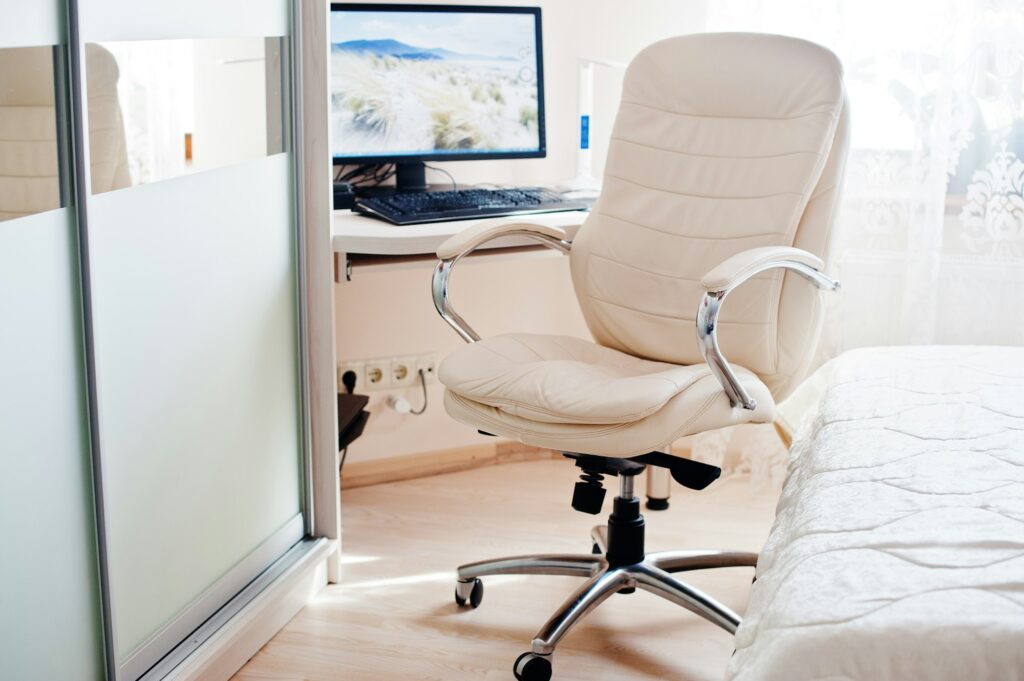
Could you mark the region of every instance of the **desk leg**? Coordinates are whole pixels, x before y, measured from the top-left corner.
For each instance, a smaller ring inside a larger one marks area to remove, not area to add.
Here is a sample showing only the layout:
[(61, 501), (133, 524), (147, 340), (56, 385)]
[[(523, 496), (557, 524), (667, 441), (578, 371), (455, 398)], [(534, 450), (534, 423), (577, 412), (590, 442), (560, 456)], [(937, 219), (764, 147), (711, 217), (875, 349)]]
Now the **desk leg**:
[(646, 506), (649, 510), (664, 510), (668, 508), (672, 481), (670, 471), (666, 468), (652, 466), (648, 466), (646, 476), (646, 495), (647, 499)]

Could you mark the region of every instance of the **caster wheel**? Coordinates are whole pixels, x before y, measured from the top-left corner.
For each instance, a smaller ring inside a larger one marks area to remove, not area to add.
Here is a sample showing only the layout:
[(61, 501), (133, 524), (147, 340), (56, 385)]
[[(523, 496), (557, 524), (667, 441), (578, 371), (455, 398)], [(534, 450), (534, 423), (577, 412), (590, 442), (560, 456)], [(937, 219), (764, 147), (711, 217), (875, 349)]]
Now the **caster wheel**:
[(550, 681), (552, 674), (552, 665), (550, 660), (550, 656), (536, 654), (531, 652), (527, 652), (519, 656), (514, 663), (513, 670), (515, 677), (518, 681)]
[(475, 609), (480, 605), (483, 595), (483, 583), (478, 577), (470, 582), (458, 582), (455, 591), (455, 601), (461, 607), (468, 605)]
[(599, 555), (603, 553), (597, 543), (593, 543), (592, 546), (592, 554)]

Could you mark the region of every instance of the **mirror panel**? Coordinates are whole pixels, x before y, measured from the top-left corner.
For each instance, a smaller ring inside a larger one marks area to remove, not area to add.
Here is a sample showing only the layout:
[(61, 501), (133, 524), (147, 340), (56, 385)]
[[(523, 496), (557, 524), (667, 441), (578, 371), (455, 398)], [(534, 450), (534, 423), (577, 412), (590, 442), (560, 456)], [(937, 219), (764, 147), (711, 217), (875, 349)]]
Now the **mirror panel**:
[(286, 46), (283, 37), (230, 38), (132, 41), (89, 43), (85, 46), (92, 169), (91, 188), (93, 195), (168, 179), (274, 155), (287, 149), (287, 80), (282, 56)]
[(0, 222), (60, 208), (68, 203), (62, 198), (61, 166), (55, 83), (55, 48), (50, 46), (0, 48)]

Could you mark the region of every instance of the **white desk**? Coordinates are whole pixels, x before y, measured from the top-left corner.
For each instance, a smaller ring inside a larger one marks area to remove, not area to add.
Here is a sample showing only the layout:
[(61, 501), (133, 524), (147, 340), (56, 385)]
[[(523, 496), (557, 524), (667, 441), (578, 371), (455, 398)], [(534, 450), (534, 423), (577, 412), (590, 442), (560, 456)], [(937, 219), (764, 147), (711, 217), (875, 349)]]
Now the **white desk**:
[[(450, 236), (481, 222), (498, 220), (536, 223), (544, 225), (566, 228), (571, 238), (588, 213), (580, 211), (573, 211), (470, 220), (451, 221), (399, 226), (346, 210), (333, 211), (332, 222), (332, 240), (333, 250), (340, 253), (403, 256), (419, 254), (434, 254), (439, 246)], [(535, 242), (520, 238), (505, 238), (487, 244), (482, 248), (498, 248), (527, 245)]]

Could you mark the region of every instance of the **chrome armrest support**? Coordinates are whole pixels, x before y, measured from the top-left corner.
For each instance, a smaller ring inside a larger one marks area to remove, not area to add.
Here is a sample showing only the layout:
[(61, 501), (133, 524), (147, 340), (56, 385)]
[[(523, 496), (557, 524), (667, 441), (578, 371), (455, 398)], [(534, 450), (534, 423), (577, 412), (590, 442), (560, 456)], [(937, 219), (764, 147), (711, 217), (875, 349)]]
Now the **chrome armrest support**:
[(747, 269), (726, 287), (707, 291), (702, 298), (696, 318), (697, 336), (701, 353), (711, 370), (722, 386), (732, 405), (751, 410), (756, 409), (756, 402), (741, 384), (730, 364), (721, 352), (717, 337), (718, 316), (723, 302), (732, 290), (753, 276), (766, 270), (780, 268), (794, 271), (822, 290), (837, 291), (841, 284), (808, 264), (794, 260), (778, 259), (765, 261)]
[(484, 243), (493, 239), (513, 236), (528, 238), (567, 255), (571, 249), (571, 242), (564, 238), (558, 238), (527, 229), (516, 228), (500, 232), (483, 241), (478, 242), (448, 258), (439, 259), (434, 272), (432, 282), (432, 294), (435, 307), (440, 315), (456, 332), (468, 344), (482, 339), (453, 308), (449, 296), (449, 280), (455, 264), (463, 257), (471, 253)]

